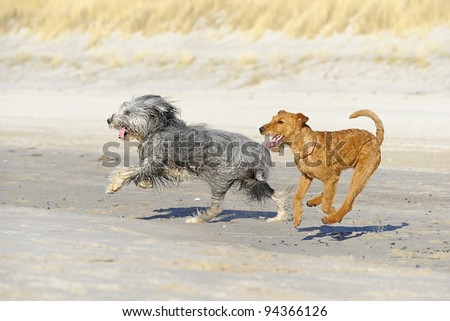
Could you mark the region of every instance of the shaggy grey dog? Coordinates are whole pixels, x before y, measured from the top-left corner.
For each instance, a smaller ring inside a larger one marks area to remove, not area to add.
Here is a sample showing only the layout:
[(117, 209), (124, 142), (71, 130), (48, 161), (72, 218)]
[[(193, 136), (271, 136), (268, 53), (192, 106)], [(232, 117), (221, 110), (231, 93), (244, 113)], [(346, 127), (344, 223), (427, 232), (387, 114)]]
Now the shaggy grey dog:
[(181, 181), (197, 179), (203, 179), (208, 183), (211, 189), (212, 199), (211, 205), (205, 212), (201, 212), (186, 221), (190, 223), (207, 222), (222, 212), (222, 204), (226, 193), (233, 186), (246, 193), (252, 200), (261, 201), (270, 197), (276, 204), (278, 208), (277, 216), (268, 220), (273, 221), (288, 220), (288, 215), (285, 209), (285, 199), (288, 191), (275, 192), (267, 182), (271, 160), (269, 151), (262, 145), (240, 134), (218, 130), (210, 129), (203, 125), (188, 125), (178, 117), (180, 111), (173, 105), (158, 95), (145, 95), (125, 102), (120, 106), (119, 111), (111, 116), (107, 121), (111, 129), (119, 130), (119, 139), (139, 141), (139, 164), (120, 168), (109, 178), (111, 182), (105, 193), (112, 194), (118, 191), (122, 186), (131, 182), (142, 188), (148, 188), (174, 184)]

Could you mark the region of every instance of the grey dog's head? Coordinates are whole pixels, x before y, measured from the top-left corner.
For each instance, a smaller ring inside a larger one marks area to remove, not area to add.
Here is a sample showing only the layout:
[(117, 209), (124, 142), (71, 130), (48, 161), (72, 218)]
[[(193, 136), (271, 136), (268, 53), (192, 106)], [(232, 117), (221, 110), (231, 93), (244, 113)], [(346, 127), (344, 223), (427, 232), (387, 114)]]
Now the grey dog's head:
[(135, 139), (142, 142), (147, 140), (163, 128), (169, 126), (181, 126), (185, 123), (178, 118), (179, 110), (174, 106), (158, 95), (147, 95), (135, 98), (130, 101), (126, 101), (122, 103), (117, 112), (107, 119), (108, 124), (111, 129), (115, 129), (119, 131), (119, 138), (129, 141)]

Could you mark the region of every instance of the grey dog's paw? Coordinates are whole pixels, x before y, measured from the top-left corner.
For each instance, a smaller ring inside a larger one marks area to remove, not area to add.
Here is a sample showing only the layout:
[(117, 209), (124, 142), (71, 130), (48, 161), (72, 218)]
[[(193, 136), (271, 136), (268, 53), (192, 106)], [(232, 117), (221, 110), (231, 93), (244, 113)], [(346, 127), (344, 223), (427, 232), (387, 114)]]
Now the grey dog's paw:
[(266, 222), (280, 222), (287, 221), (289, 220), (289, 216), (285, 215), (277, 215), (277, 216), (270, 218), (267, 219)]
[(113, 194), (117, 192), (117, 191), (121, 188), (116, 186), (116, 185), (112, 183), (113, 184), (108, 185), (105, 191), (105, 194)]
[(151, 188), (153, 187), (153, 183), (149, 180), (141, 180), (136, 184), (141, 188), (146, 189)]
[(138, 170), (138, 169), (134, 168), (124, 167), (117, 169), (114, 173), (114, 174), (109, 177), (110, 182), (111, 182), (106, 189), (105, 193), (108, 194), (114, 194), (126, 184), (128, 183), (127, 180), (128, 180), (135, 175)]
[(197, 210), (197, 214), (187, 219), (186, 218), (186, 223), (193, 224), (202, 223), (206, 223), (210, 221), (213, 217), (214, 216), (210, 216), (205, 212), (204, 212)]
[(201, 223), (205, 223), (208, 222), (204, 220), (200, 217), (198, 216), (195, 216), (191, 217), (187, 219), (186, 218), (186, 223), (193, 224)]

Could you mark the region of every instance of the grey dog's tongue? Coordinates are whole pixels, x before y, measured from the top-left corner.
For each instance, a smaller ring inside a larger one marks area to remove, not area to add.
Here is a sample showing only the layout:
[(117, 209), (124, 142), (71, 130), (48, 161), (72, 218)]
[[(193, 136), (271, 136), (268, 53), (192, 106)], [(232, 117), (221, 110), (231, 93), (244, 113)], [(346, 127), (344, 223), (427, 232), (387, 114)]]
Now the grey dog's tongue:
[(119, 138), (123, 140), (125, 136), (125, 135), (128, 131), (128, 129), (124, 127), (122, 127), (119, 131)]

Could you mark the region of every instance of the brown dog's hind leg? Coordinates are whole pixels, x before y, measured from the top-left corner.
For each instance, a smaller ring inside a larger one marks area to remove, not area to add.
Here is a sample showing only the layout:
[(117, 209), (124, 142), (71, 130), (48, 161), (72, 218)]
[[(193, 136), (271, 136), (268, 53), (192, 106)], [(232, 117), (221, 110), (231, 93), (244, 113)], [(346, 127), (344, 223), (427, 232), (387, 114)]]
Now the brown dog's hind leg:
[(295, 193), (293, 201), (294, 217), (293, 221), (294, 227), (297, 227), (301, 224), (303, 211), (302, 206), (303, 198), (305, 197), (306, 193), (310, 186), (312, 181), (312, 178), (302, 174), (299, 184)]
[[(336, 175), (323, 182), (324, 184), (324, 188), (322, 196), (322, 210), (325, 214), (330, 215), (330, 216), (334, 214), (335, 210), (333, 206), (334, 198), (336, 194), (338, 181), (339, 181), (339, 176)], [(323, 220), (328, 217), (323, 217), (322, 222)]]
[(347, 213), (352, 210), (354, 201), (359, 194), (363, 189), (371, 176), (377, 168), (380, 162), (381, 158), (379, 154), (374, 156), (373, 154), (363, 158), (360, 160), (365, 160), (365, 162), (360, 162), (355, 166), (353, 175), (352, 177), (349, 191), (340, 209), (334, 213), (328, 216), (323, 218), (322, 221), (325, 224), (332, 224), (338, 222), (340, 222)]

